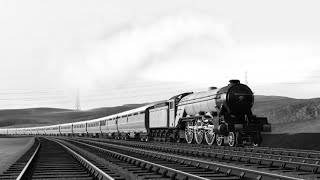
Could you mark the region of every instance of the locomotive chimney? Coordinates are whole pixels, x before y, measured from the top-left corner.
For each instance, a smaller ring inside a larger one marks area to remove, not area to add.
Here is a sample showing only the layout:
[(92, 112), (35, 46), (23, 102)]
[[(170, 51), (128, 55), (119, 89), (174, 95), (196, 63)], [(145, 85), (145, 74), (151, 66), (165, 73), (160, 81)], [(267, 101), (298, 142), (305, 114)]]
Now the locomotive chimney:
[(213, 90), (218, 88), (213, 86), (212, 87), (208, 87), (208, 91)]
[(239, 80), (233, 79), (229, 81), (230, 85), (239, 84), (241, 82)]

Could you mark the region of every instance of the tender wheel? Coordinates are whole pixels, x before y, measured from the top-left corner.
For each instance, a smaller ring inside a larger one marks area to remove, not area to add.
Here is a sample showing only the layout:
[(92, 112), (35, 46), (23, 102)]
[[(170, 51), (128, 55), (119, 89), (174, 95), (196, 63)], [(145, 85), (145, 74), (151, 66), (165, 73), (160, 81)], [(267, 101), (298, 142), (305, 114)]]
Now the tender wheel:
[(208, 145), (212, 145), (214, 143), (216, 136), (215, 132), (214, 132), (211, 130), (206, 130), (205, 133), (205, 140)]
[(190, 122), (186, 122), (185, 133), (185, 138), (187, 142), (187, 143), (191, 144), (193, 140), (194, 135), (193, 122), (189, 121)]
[(228, 136), (228, 142), (229, 146), (233, 147), (237, 145), (237, 139), (235, 138), (237, 138), (235, 133), (234, 132), (230, 132)]
[(218, 146), (222, 146), (224, 143), (224, 137), (221, 135), (216, 135), (216, 142)]
[(253, 136), (253, 140), (252, 145), (256, 147), (261, 146), (262, 138), (260, 133), (257, 133), (257, 134)]
[(197, 144), (201, 144), (203, 140), (204, 134), (204, 132), (202, 128), (202, 121), (197, 121), (195, 124), (194, 132), (195, 136), (195, 140)]

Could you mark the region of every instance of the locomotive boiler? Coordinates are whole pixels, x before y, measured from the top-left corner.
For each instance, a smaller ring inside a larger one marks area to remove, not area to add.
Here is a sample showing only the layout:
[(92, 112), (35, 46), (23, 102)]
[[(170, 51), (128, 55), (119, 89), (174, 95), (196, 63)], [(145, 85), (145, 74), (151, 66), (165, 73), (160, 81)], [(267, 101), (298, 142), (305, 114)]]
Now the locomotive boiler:
[(205, 140), (207, 144), (212, 144), (215, 142), (221, 146), (226, 140), (230, 146), (235, 146), (245, 144), (252, 144), (257, 147), (261, 142), (261, 132), (271, 132), (271, 127), (266, 118), (257, 117), (252, 114), (252, 107), (254, 103), (254, 95), (250, 88), (246, 84), (241, 84), (239, 80), (230, 80), (227, 86), (220, 88), (211, 87), (208, 91), (190, 94), (183, 97), (177, 104), (177, 114), (176, 119), (179, 119), (179, 126), (185, 129), (184, 130), (185, 140), (189, 143), (195, 142), (199, 144)]

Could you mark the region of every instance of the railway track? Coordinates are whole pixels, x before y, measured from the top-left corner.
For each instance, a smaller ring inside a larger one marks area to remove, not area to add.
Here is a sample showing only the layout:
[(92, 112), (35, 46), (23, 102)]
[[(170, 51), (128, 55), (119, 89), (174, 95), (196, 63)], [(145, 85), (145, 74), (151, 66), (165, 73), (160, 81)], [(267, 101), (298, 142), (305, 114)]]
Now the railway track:
[[(159, 152), (173, 155), (177, 155), (194, 159), (203, 160), (206, 162), (218, 162), (227, 165), (238, 167), (245, 169), (255, 170), (261, 172), (265, 172), (268, 174), (277, 174), (284, 177), (279, 179), (288, 178), (315, 179), (320, 178), (320, 166), (319, 164), (320, 160), (317, 155), (317, 152), (313, 151), (304, 151), (298, 152), (294, 150), (262, 148), (248, 148), (235, 147), (237, 148), (225, 147), (201, 146), (196, 145), (169, 143), (161, 143), (157, 142), (147, 143), (120, 141), (100, 139), (94, 139), (94, 141), (100, 141), (99, 146), (106, 148), (106, 143), (122, 146), (137, 148), (137, 151), (145, 150), (149, 150), (153, 152)], [(240, 174), (235, 172), (234, 175), (239, 176)], [(231, 167), (226, 173), (230, 172)], [(91, 143), (93, 143), (91, 139)]]
[[(232, 163), (233, 159), (228, 158), (221, 160), (211, 157), (208, 153), (202, 152), (203, 154), (196, 153), (192, 150), (189, 150), (182, 147), (180, 151), (171, 147), (157, 146), (153, 143), (142, 143), (121, 141), (99, 142), (91, 140), (84, 140), (83, 138), (68, 140), (74, 143), (81, 144), (84, 146), (93, 146), (106, 154), (111, 150), (116, 153), (119, 153), (123, 155), (128, 155), (151, 162), (156, 162), (156, 164), (161, 164), (162, 166), (180, 170), (184, 172), (204, 178), (213, 179), (258, 179), (299, 179), (297, 175), (289, 174), (291, 175), (285, 174), (290, 171), (280, 171), (283, 167), (276, 169), (274, 165), (268, 166), (268, 170), (264, 169), (263, 164), (257, 165), (261, 167), (256, 168), (253, 162), (246, 162), (236, 161), (236, 163)], [(135, 163), (137, 167), (145, 166), (144, 163)], [(162, 170), (164, 172), (169, 172), (166, 170)], [(308, 173), (314, 174), (312, 171)], [(109, 141), (107, 140), (99, 140), (102, 141)], [(229, 162), (225, 160), (230, 160)]]
[(80, 147), (84, 150), (97, 155), (102, 161), (106, 161), (113, 164), (114, 166), (118, 166), (122, 168), (124, 173), (132, 175), (130, 179), (186, 179), (192, 179), (205, 180), (209, 177), (219, 179), (223, 178), (234, 179), (239, 179), (241, 178), (232, 175), (228, 175), (221, 173), (216, 173), (212, 175), (213, 173), (208, 172), (204, 169), (199, 168), (195, 168), (187, 165), (177, 163), (172, 163), (162, 160), (155, 158), (151, 158), (143, 155), (133, 154), (125, 154), (118, 151), (114, 151), (114, 149), (104, 149), (90, 144), (72, 140), (66, 140), (71, 144)]
[[(293, 149), (279, 148), (257, 147), (248, 146), (244, 147), (240, 147), (220, 146), (213, 145), (199, 144), (175, 143), (169, 142), (158, 142), (152, 141), (147, 143), (150, 145), (154, 145), (169, 146), (177, 146), (187, 148), (201, 148), (206, 149), (232, 151), (247, 152), (258, 153), (274, 155), (281, 155), (286, 156), (299, 157), (312, 158), (313, 160), (318, 159), (320, 159), (320, 151), (312, 150)], [(106, 139), (88, 138), (83, 138), (85, 139), (89, 139), (102, 142), (119, 142), (119, 140)], [(132, 144), (146, 144), (143, 142), (136, 142), (136, 141)]]
[(34, 145), (14, 164), (2, 175), (0, 175), (0, 179), (257, 179), (261, 180), (270, 179), (315, 179), (320, 178), (320, 152), (314, 151), (300, 151), (292, 149), (282, 149), (242, 147), (226, 147), (199, 145), (182, 144), (163, 142), (138, 142), (103, 139), (81, 138), (51, 137), (49, 138), (37, 138)]
[(69, 148), (57, 142), (48, 140), (44, 138), (40, 138), (36, 142), (24, 155), (5, 172), (1, 176), (0, 174), (0, 179), (4, 180), (9, 179), (23, 180), (30, 179), (52, 179), (50, 180), (59, 179), (75, 179), (84, 180), (107, 179), (114, 179), (78, 154)]
[[(149, 142), (147, 147), (154, 146), (154, 147), (158, 146), (162, 146), (166, 147), (166, 146), (178, 148), (183, 149), (190, 149), (197, 150), (201, 149), (207, 151), (219, 154), (219, 153), (226, 154), (231, 154), (235, 153), (241, 156), (249, 156), (261, 158), (286, 161), (299, 163), (319, 165), (320, 161), (320, 151), (307, 150), (291, 149), (277, 148), (255, 147), (241, 147), (219, 146), (213, 146), (193, 144), (181, 144), (166, 142)], [(126, 142), (135, 146), (145, 146), (148, 144), (141, 142)], [(113, 142), (117, 143), (118, 141), (98, 139), (94, 139), (97, 141), (103, 142), (107, 141), (108, 142)], [(316, 169), (312, 169), (315, 171)]]
[(29, 150), (27, 150), (25, 154), (21, 157), (12, 165), (10, 167), (7, 171), (3, 172), (4, 173), (0, 175), (0, 179), (17, 179), (21, 172), (34, 154), (38, 150), (40, 146), (40, 142), (38, 138), (36, 138), (34, 143)]

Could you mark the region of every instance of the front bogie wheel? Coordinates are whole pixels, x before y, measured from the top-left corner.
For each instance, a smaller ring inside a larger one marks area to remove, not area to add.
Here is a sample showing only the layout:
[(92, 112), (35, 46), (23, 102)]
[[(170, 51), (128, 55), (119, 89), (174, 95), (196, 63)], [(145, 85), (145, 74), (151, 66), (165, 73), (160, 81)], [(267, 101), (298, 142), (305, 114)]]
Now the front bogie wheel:
[(224, 143), (224, 139), (223, 135), (216, 135), (216, 142), (218, 146), (222, 146)]
[(234, 132), (230, 132), (228, 136), (228, 142), (229, 146), (233, 147), (237, 145), (237, 140), (236, 133)]

